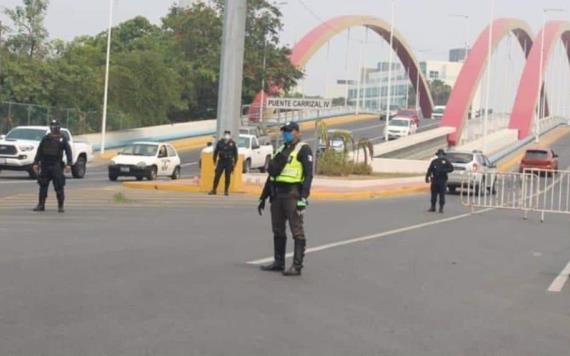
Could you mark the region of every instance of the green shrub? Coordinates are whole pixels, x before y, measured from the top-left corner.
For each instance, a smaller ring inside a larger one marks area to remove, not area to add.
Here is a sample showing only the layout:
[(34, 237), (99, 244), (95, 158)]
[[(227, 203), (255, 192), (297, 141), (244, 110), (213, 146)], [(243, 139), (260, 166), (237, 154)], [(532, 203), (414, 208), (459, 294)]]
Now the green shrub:
[(362, 175), (372, 175), (372, 167), (365, 163), (356, 163), (348, 160), (348, 154), (341, 152), (337, 152), (333, 150), (327, 150), (319, 154), (317, 165), (317, 174), (327, 176), (335, 176)]

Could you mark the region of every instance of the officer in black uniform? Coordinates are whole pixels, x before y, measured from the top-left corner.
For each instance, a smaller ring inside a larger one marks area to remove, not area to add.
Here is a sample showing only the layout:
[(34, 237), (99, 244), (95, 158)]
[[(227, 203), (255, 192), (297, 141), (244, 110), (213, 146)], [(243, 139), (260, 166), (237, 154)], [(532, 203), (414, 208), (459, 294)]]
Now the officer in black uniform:
[(431, 183), (431, 206), (428, 212), (435, 212), (437, 200), (439, 195), (439, 213), (444, 213), (445, 197), (447, 186), (448, 174), (454, 171), (454, 167), (446, 158), (446, 153), (441, 149), (436, 152), (437, 158), (432, 161), (425, 176), (426, 183)]
[[(45, 211), (45, 203), (47, 198), (49, 185), (50, 181), (53, 181), (54, 190), (55, 190), (58, 203), (58, 212), (64, 213), (64, 198), (65, 200), (64, 190), (65, 182), (64, 169), (66, 173), (71, 172), (71, 165), (73, 161), (71, 149), (67, 140), (61, 133), (61, 128), (57, 119), (50, 122), (50, 133), (43, 138), (40, 143), (37, 152), (33, 165), (33, 169), (38, 175), (38, 182), (40, 186), (39, 197), (39, 202), (37, 206), (34, 210), (38, 212)], [(63, 164), (63, 155), (65, 151), (67, 165)]]
[[(304, 229), (304, 218), (303, 213), (307, 206), (313, 177), (313, 155), (310, 146), (300, 140), (300, 130), (297, 123), (291, 122), (281, 128), (284, 144), (269, 163), (268, 171), (269, 175), (259, 201), (258, 211), (261, 216), (265, 206), (266, 199), (269, 198), (271, 203), (271, 216), (274, 241), (274, 262), (266, 266), (262, 266), (261, 270), (282, 272), (287, 276), (301, 276), (306, 245), (306, 239)], [(285, 272), (285, 257), (287, 236), (285, 227), (288, 221), (294, 241), (294, 256), (292, 266)]]
[(219, 140), (214, 149), (213, 160), (216, 167), (213, 189), (208, 193), (211, 195), (217, 195), (217, 189), (222, 173), (225, 173), (225, 195), (228, 196), (231, 179), (231, 175), (238, 161), (238, 149), (236, 144), (231, 137), (231, 131), (225, 131), (222, 140)]

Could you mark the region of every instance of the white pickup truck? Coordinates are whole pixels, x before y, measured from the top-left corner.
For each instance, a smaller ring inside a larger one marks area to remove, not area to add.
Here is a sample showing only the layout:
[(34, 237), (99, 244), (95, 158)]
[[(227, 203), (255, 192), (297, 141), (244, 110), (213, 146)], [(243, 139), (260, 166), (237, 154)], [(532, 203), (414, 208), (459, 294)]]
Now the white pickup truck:
[[(268, 144), (260, 145), (258, 138), (254, 135), (240, 135), (237, 141), (238, 147), (238, 154), (243, 156), (243, 172), (248, 173), (253, 169), (259, 169), (262, 173), (266, 172), (269, 162), (273, 156), (274, 150), (272, 145)], [(213, 153), (213, 146), (209, 146), (203, 149), (202, 153)]]
[[(36, 175), (32, 168), (39, 144), (43, 137), (49, 133), (50, 129), (46, 126), (21, 126), (13, 129), (6, 135), (0, 135), (0, 170), (26, 171), (33, 179)], [(74, 141), (70, 132), (66, 129), (61, 129), (62, 135), (66, 137), (71, 147), (73, 161), (71, 165), (72, 169), (72, 174), (74, 178), (83, 178), (86, 173), (86, 165), (93, 157), (93, 150), (91, 145), (87, 143)], [(64, 154), (64, 161), (67, 159)]]

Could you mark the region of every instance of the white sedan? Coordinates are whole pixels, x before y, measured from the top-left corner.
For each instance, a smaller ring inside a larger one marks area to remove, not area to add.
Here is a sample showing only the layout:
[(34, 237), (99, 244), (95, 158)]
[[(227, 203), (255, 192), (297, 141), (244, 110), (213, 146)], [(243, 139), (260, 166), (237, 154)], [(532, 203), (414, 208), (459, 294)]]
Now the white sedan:
[(134, 177), (139, 181), (146, 177), (149, 180), (154, 180), (160, 177), (169, 177), (173, 179), (179, 179), (181, 170), (181, 161), (176, 150), (170, 144), (151, 142), (135, 142), (122, 150), (117, 156), (113, 157), (108, 168), (108, 173), (110, 181), (116, 181), (120, 176)]

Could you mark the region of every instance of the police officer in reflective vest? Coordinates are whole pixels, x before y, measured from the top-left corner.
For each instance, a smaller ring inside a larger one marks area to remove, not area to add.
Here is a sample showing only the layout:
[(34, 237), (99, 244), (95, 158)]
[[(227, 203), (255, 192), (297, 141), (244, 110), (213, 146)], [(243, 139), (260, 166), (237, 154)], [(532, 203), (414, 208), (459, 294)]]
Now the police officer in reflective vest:
[(440, 149), (436, 154), (437, 157), (431, 162), (425, 177), (427, 183), (431, 183), (431, 206), (428, 212), (435, 212), (438, 197), (439, 195), (439, 213), (444, 213), (445, 197), (447, 186), (448, 174), (454, 171), (454, 167), (447, 159), (444, 150)]
[[(33, 167), (34, 172), (38, 175), (38, 182), (40, 186), (39, 197), (39, 202), (37, 206), (34, 210), (38, 212), (45, 211), (45, 203), (47, 198), (49, 185), (50, 181), (53, 181), (54, 190), (55, 190), (58, 203), (58, 212), (64, 213), (64, 201), (65, 197), (64, 192), (65, 180), (64, 171), (67, 173), (71, 171), (71, 166), (73, 159), (71, 149), (67, 140), (61, 133), (61, 128), (57, 119), (50, 122), (50, 133), (43, 138), (39, 144), (36, 156), (34, 160)], [(65, 151), (67, 165), (63, 164), (63, 155)]]
[(236, 143), (232, 140), (230, 131), (225, 131), (224, 134), (223, 139), (216, 144), (213, 155), (214, 164), (216, 165), (215, 177), (212, 191), (209, 192), (210, 195), (216, 195), (218, 186), (221, 178), (222, 173), (225, 173), (225, 196), (229, 195), (229, 191), (231, 180), (231, 175), (238, 161), (238, 149)]
[[(274, 239), (274, 262), (260, 268), (265, 271), (283, 272), (285, 276), (299, 276), (303, 267), (303, 262), (305, 251), (306, 241), (303, 223), (304, 219), (303, 213), (307, 206), (313, 177), (313, 158), (311, 148), (305, 143), (300, 141), (300, 130), (297, 123), (291, 122), (281, 128), (283, 139), (285, 143), (277, 152), (269, 164), (268, 171), (269, 175), (259, 201), (258, 211), (261, 216), (265, 206), (266, 199), (270, 198), (272, 227)], [(294, 241), (294, 256), (292, 266), (285, 272), (286, 234), (286, 225), (288, 221)]]

